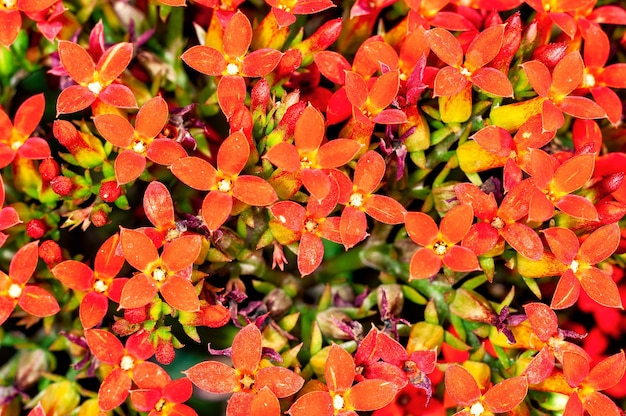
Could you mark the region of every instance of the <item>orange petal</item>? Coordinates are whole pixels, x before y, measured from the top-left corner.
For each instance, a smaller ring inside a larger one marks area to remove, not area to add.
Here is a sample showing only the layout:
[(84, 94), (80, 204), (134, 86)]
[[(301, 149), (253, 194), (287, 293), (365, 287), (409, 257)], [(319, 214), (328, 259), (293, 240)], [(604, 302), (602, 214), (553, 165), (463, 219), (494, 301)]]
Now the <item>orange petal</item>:
[(608, 307), (621, 309), (622, 305), (620, 293), (618, 287), (611, 277), (596, 267), (588, 267), (578, 271), (577, 275), (580, 280), (580, 284), (585, 292), (596, 302), (601, 305)]
[(554, 368), (555, 357), (547, 346), (545, 346), (540, 351), (531, 361), (522, 374), (526, 376), (529, 384), (538, 384), (547, 379), (551, 374)]
[(296, 123), (294, 132), (295, 144), (300, 152), (311, 152), (319, 148), (324, 137), (325, 129), (324, 119), (321, 113), (314, 107), (309, 105), (301, 114)]
[(321, 238), (314, 234), (309, 232), (303, 232), (300, 241), (297, 260), (298, 264), (298, 268), (301, 275), (303, 277), (312, 273), (317, 269), (323, 260), (324, 248)]
[(252, 29), (249, 19), (239, 10), (231, 17), (224, 32), (223, 39), (224, 51), (227, 56), (235, 58), (244, 56), (247, 52), (252, 39)]
[(567, 96), (579, 86), (583, 79), (584, 68), (584, 64), (579, 52), (575, 51), (568, 54), (558, 61), (558, 62), (554, 68), (552, 76), (553, 80), (551, 88), (552, 95)]
[(346, 139), (336, 139), (329, 141), (321, 146), (317, 154), (317, 162), (321, 168), (337, 168), (343, 166), (353, 159), (360, 150), (362, 146), (361, 144), (354, 140)]
[(563, 98), (559, 105), (559, 110), (574, 117), (582, 119), (596, 119), (605, 118), (607, 115), (605, 110), (598, 104), (589, 98), (574, 96), (569, 96)]
[(455, 244), (463, 239), (463, 238), (468, 232), (472, 224), (474, 216), (473, 208), (469, 205), (463, 204), (459, 204), (451, 209), (443, 218), (440, 226), (441, 230), (441, 234), (448, 244)]
[(330, 392), (342, 393), (349, 389), (353, 383), (355, 375), (355, 366), (353, 358), (346, 350), (335, 344), (333, 344), (330, 348), (324, 371), (325, 380)]
[(465, 55), (465, 64), (471, 72), (484, 66), (495, 58), (498, 54), (502, 46), (504, 34), (505, 25), (501, 24), (498, 24), (485, 29), (484, 31), (479, 33), (470, 44)]
[(101, 411), (110, 411), (120, 406), (126, 399), (132, 386), (132, 381), (126, 372), (120, 368), (115, 368), (106, 378), (101, 385), (98, 394), (98, 403)]
[(591, 264), (595, 264), (604, 260), (614, 253), (618, 248), (620, 240), (620, 231), (618, 223), (613, 223), (601, 227), (597, 229), (586, 238), (581, 245), (579, 253), (579, 256), (582, 261)]
[(546, 342), (557, 332), (558, 326), (558, 320), (555, 312), (545, 304), (536, 302), (532, 302), (524, 305), (524, 309), (533, 330), (540, 340)]
[(364, 107), (366, 103), (368, 96), (368, 90), (367, 85), (364, 79), (358, 74), (354, 72), (350, 71), (345, 71), (345, 90), (348, 99), (351, 104), (356, 107), (360, 109)]
[(442, 61), (451, 66), (460, 66), (463, 62), (463, 51), (460, 42), (447, 30), (440, 28), (435, 28), (425, 32), (424, 35), (431, 49)]
[(9, 275), (12, 281), (21, 285), (25, 284), (33, 274), (36, 268), (38, 260), (38, 241), (28, 243), (23, 246), (16, 252), (11, 260), (9, 267)]
[(556, 287), (550, 307), (553, 309), (564, 309), (570, 307), (578, 300), (580, 289), (580, 283), (576, 276), (571, 269), (567, 269), (561, 277)]
[(0, 33), (0, 44), (8, 48), (13, 44), (20, 32), (22, 24), (22, 19), (21, 14), (19, 10), (3, 10), (3, 29)]
[(364, 212), (350, 206), (346, 206), (343, 210), (340, 221), (340, 233), (342, 242), (347, 251), (361, 241), (367, 237), (367, 220)]
[(281, 201), (272, 205), (269, 209), (272, 215), (284, 226), (293, 231), (298, 231), (302, 230), (306, 213), (304, 208), (300, 205), (292, 201)]
[(19, 306), (25, 311), (30, 314), (39, 317), (47, 317), (56, 314), (60, 309), (58, 302), (51, 294), (42, 288), (32, 285), (25, 286), (21, 295), (18, 301)]
[(116, 83), (114, 83), (109, 85), (99, 93), (98, 97), (101, 101), (115, 107), (131, 109), (137, 107), (137, 103), (134, 95), (131, 89), (125, 85)]
[(231, 393), (239, 387), (239, 380), (238, 376), (233, 368), (219, 361), (206, 361), (195, 365), (184, 372), (191, 382), (199, 388), (205, 391), (217, 394)]
[(276, 201), (278, 197), (273, 187), (265, 180), (259, 177), (248, 175), (242, 175), (237, 178), (233, 184), (233, 196), (245, 203), (254, 206), (266, 206), (271, 204)]
[(437, 73), (434, 83), (433, 95), (436, 96), (450, 97), (455, 95), (462, 91), (468, 83), (469, 81), (466, 76), (461, 73), (457, 67), (447, 66), (440, 69)]
[(484, 67), (475, 71), (471, 77), (472, 83), (487, 93), (499, 97), (514, 97), (513, 88), (509, 79), (505, 74), (494, 68), (488, 67)]
[(483, 403), (487, 409), (495, 413), (503, 413), (508, 412), (514, 408), (522, 402), (526, 396), (528, 389), (527, 381), (525, 377), (512, 377), (514, 378), (507, 379), (491, 387), (485, 394)]
[(200, 310), (200, 302), (193, 286), (189, 280), (175, 274), (168, 277), (166, 282), (161, 286), (160, 291), (165, 301), (172, 307), (179, 310), (187, 312), (196, 312)]
[(137, 132), (149, 138), (154, 138), (159, 134), (167, 122), (169, 115), (169, 111), (168, 106), (164, 99), (160, 96), (156, 96), (145, 103), (137, 114), (135, 122), (135, 128)]
[(580, 154), (569, 159), (562, 164), (556, 171), (553, 178), (555, 190), (566, 193), (570, 193), (582, 187), (592, 176), (595, 163), (595, 154), (591, 153), (584, 154)]
[(457, 364), (450, 364), (445, 372), (445, 386), (446, 390), (459, 405), (464, 406), (470, 406), (477, 402), (481, 395), (480, 390), (476, 381), (469, 371)]
[(173, 201), (168, 188), (160, 182), (154, 181), (149, 184), (144, 193), (143, 202), (143, 208), (147, 218), (158, 230), (164, 230), (172, 226), (173, 228), (175, 219)]
[(214, 76), (221, 75), (226, 67), (226, 62), (222, 53), (215, 49), (204, 45), (197, 45), (188, 49), (181, 55), (181, 59), (190, 67), (206, 75)]
[(480, 219), (489, 221), (492, 220), (497, 213), (497, 204), (493, 193), (487, 194), (479, 189), (477, 186), (471, 183), (460, 183), (455, 186), (455, 194), (461, 203), (471, 206), (473, 208), (475, 216)]
[(216, 185), (217, 173), (216, 169), (211, 164), (204, 160), (196, 157), (186, 157), (173, 163), (171, 167), (172, 172), (177, 178), (190, 187), (197, 190), (205, 191), (210, 190)]
[(583, 382), (589, 373), (590, 367), (589, 359), (582, 354), (571, 351), (565, 351), (562, 358), (563, 364), (563, 374), (568, 384), (572, 387), (577, 387)]
[(73, 42), (59, 40), (58, 47), (59, 58), (63, 66), (73, 80), (80, 84), (87, 84), (93, 80), (96, 67), (91, 57), (87, 51), (79, 45)]
[(108, 308), (108, 301), (107, 296), (92, 291), (87, 293), (81, 302), (79, 312), (80, 321), (84, 329), (89, 329), (99, 324), (105, 318)]
[(115, 160), (115, 168), (116, 178), (118, 185), (126, 184), (135, 180), (143, 173), (146, 165), (146, 161), (145, 157), (131, 150), (125, 150), (119, 154)]
[(542, 62), (534, 60), (524, 63), (521, 65), (532, 88), (542, 97), (547, 97), (552, 83), (552, 77), (548, 68)]
[(442, 259), (444, 265), (454, 271), (463, 272), (467, 272), (477, 270), (481, 270), (475, 253), (471, 250), (469, 248), (455, 245), (449, 248), (448, 252)]
[(275, 145), (266, 153), (265, 157), (274, 165), (286, 171), (291, 172), (299, 171), (301, 167), (300, 156), (297, 149), (292, 143), (282, 142)]
[(262, 335), (258, 327), (254, 324), (248, 324), (236, 334), (233, 340), (232, 347), (232, 356), (233, 367), (242, 373), (250, 375), (256, 373), (261, 359), (262, 347)]
[(423, 279), (430, 278), (437, 274), (441, 268), (442, 263), (441, 258), (430, 249), (424, 248), (419, 248), (413, 255), (410, 262), (410, 280), (417, 279)]
[(140, 271), (147, 271), (151, 265), (159, 260), (159, 255), (155, 246), (151, 239), (143, 233), (135, 230), (122, 228), (121, 233), (121, 245), (122, 251), (126, 260), (131, 266)]
[(281, 52), (277, 50), (268, 48), (266, 49), (260, 49), (250, 53), (245, 57), (242, 66), (241, 75), (247, 77), (262, 77), (268, 74), (274, 70), (280, 61), (282, 56)]
[(408, 212), (405, 216), (405, 226), (410, 238), (418, 245), (425, 246), (432, 244), (437, 237), (439, 232), (437, 225), (433, 219), (427, 214), (419, 212)]
[(586, 380), (586, 384), (598, 391), (609, 389), (618, 384), (622, 379), (626, 371), (626, 360), (624, 351), (620, 351), (620, 352), (606, 358), (594, 366), (591, 370)]
[(100, 361), (107, 364), (116, 365), (120, 363), (124, 354), (124, 347), (118, 338), (113, 333), (99, 329), (93, 329), (85, 331), (86, 340), (90, 350)]
[(365, 212), (377, 221), (387, 224), (400, 224), (404, 222), (404, 218), (407, 210), (396, 200), (390, 197), (382, 195), (372, 195), (364, 200), (364, 206)]
[(25, 137), (28, 137), (32, 134), (39, 124), (43, 115), (45, 107), (45, 99), (43, 94), (37, 94), (27, 99), (18, 109), (14, 118), (14, 126), (17, 131)]
[(261, 389), (268, 387), (277, 398), (284, 398), (293, 395), (301, 389), (304, 383), (304, 379), (300, 376), (292, 371), (286, 368), (275, 366), (271, 366), (260, 369), (255, 379), (255, 387)]
[(95, 101), (96, 97), (93, 93), (83, 86), (77, 85), (72, 85), (62, 90), (58, 97), (56, 106), (57, 110), (57, 114), (67, 114), (77, 112), (86, 108)]
[(399, 79), (399, 72), (397, 71), (390, 71), (383, 74), (374, 81), (368, 94), (369, 104), (370, 107), (378, 111), (382, 110), (389, 106), (395, 98), (398, 92), (400, 80)]
[[(302, 172), (301, 177), (303, 184), (312, 196), (309, 200), (313, 205), (313, 201), (321, 202), (328, 196), (333, 186), (336, 188), (336, 183), (333, 184), (334, 179), (328, 176), (327, 173), (319, 169), (304, 169)], [(335, 192), (337, 199), (339, 193)], [(336, 198), (335, 198), (335, 205), (337, 200)], [(309, 209), (312, 207), (306, 207)]]
[(149, 146), (146, 153), (146, 157), (152, 161), (160, 165), (169, 166), (181, 158), (187, 157), (187, 153), (180, 143), (177, 142), (168, 138), (161, 138), (163, 139), (156, 138)]
[(115, 146), (125, 149), (129, 148), (135, 135), (135, 130), (125, 117), (123, 117), (117, 114), (103, 114), (95, 117), (93, 121), (99, 133), (108, 141)]
[(598, 221), (598, 213), (593, 203), (586, 198), (579, 195), (564, 195), (555, 202), (556, 207), (563, 212), (573, 217), (591, 221)]
[(345, 82), (345, 72), (351, 70), (352, 66), (343, 55), (333, 51), (320, 51), (314, 55), (314, 60), (319, 70), (324, 76), (337, 85), (343, 85)]
[(217, 155), (217, 167), (224, 175), (229, 176), (237, 175), (242, 171), (246, 164), (250, 153), (250, 149), (248, 141), (243, 132), (239, 131), (232, 134), (222, 142)]
[(139, 273), (134, 275), (131, 279), (127, 281), (122, 290), (119, 303), (119, 308), (124, 309), (130, 309), (143, 307), (149, 304), (157, 294), (158, 290), (153, 280), (143, 273)]
[(99, 78), (103, 83), (108, 83), (118, 78), (126, 68), (131, 61), (133, 56), (133, 43), (122, 42), (116, 44), (105, 51), (98, 61), (96, 68), (98, 72)]
[(615, 402), (605, 395), (594, 391), (589, 393), (585, 396), (583, 406), (590, 416), (618, 416), (622, 414), (622, 412), (615, 403)]
[(67, 260), (54, 267), (51, 271), (54, 277), (62, 282), (66, 286), (71, 289), (81, 291), (86, 291), (92, 287), (94, 280), (94, 273), (88, 266), (81, 262), (73, 260)]
[(170, 272), (176, 272), (184, 269), (192, 265), (200, 253), (203, 238), (198, 235), (184, 235), (165, 244), (161, 257), (162, 261), (167, 267)]
[(353, 406), (355, 410), (362, 411), (370, 411), (380, 409), (390, 403), (394, 398), (397, 392), (397, 388), (395, 384), (387, 381), (374, 379), (367, 379), (353, 386), (346, 395), (346, 400)]
[(549, 246), (552, 252), (557, 259), (566, 265), (570, 264), (578, 254), (580, 244), (577, 237), (574, 232), (568, 229), (560, 227), (551, 227), (543, 231)]
[(385, 174), (386, 164), (383, 157), (375, 151), (368, 151), (358, 160), (355, 168), (353, 181), (354, 185), (357, 189), (365, 194), (370, 194), (376, 190)]
[(201, 213), (207, 228), (212, 232), (220, 228), (228, 218), (232, 210), (233, 200), (231, 195), (218, 191), (211, 191), (206, 196), (203, 201)]
[(280, 404), (274, 393), (269, 388), (263, 388), (253, 398), (249, 411), (245, 416), (274, 416), (282, 414)]
[(287, 413), (292, 416), (331, 416), (334, 414), (333, 407), (333, 401), (329, 393), (325, 391), (314, 391), (305, 394), (298, 398), (290, 408)]

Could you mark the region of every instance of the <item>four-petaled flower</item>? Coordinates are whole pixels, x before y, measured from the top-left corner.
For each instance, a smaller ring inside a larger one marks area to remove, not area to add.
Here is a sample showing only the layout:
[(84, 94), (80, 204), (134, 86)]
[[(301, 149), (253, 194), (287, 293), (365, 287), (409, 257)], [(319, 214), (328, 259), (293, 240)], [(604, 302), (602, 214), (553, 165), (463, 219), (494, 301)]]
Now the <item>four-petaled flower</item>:
[(391, 108), (386, 108), (392, 103), (398, 92), (400, 84), (399, 70), (393, 70), (385, 73), (376, 79), (370, 84), (358, 73), (353, 71), (345, 71), (345, 88), (347, 99), (353, 107), (353, 115), (358, 122), (368, 125), (373, 123), (386, 124), (399, 124), (404, 123), (407, 119), (406, 115), (402, 110)]
[(120, 148), (120, 152), (115, 160), (115, 171), (118, 184), (122, 185), (135, 180), (142, 174), (146, 166), (146, 158), (161, 165), (170, 165), (180, 158), (188, 155), (180, 143), (170, 139), (157, 137), (167, 122), (169, 114), (167, 103), (162, 97), (158, 96), (151, 99), (144, 104), (137, 114), (134, 128), (126, 118), (116, 114), (103, 114), (95, 117), (94, 122), (101, 135), (110, 143)]
[(328, 390), (310, 392), (303, 395), (293, 404), (287, 413), (292, 416), (306, 416), (310, 415), (331, 416), (357, 416), (356, 411), (371, 411), (384, 407), (394, 399), (398, 387), (392, 382), (379, 379), (367, 379), (353, 385), (356, 373), (356, 367), (352, 356), (340, 346), (334, 344), (330, 347), (324, 370), (324, 377)]
[(222, 49), (217, 49), (213, 47), (202, 45), (195, 46), (188, 49), (182, 54), (181, 59), (192, 68), (206, 75), (215, 76), (221, 76), (217, 89), (218, 102), (225, 115), (230, 118), (243, 103), (246, 95), (246, 85), (243, 77), (262, 77), (270, 73), (278, 64), (282, 56), (280, 51), (269, 48), (261, 49), (248, 53), (253, 35), (252, 27), (249, 20), (239, 9), (230, 19), (224, 31), (222, 42)]
[(306, 15), (320, 12), (336, 6), (333, 1), (329, 0), (266, 0), (266, 3), (272, 7), (272, 12), (279, 26), (282, 27), (288, 26), (296, 22), (296, 15)]
[(139, 271), (124, 286), (122, 290), (119, 304), (120, 308), (129, 309), (142, 307), (150, 303), (159, 291), (167, 303), (174, 308), (188, 312), (200, 311), (200, 302), (191, 281), (192, 265), (200, 253), (202, 236), (196, 235), (185, 235), (164, 244), (162, 253), (160, 257), (154, 242), (148, 236), (140, 231), (122, 228), (120, 241), (122, 252), (127, 262)]
[(266, 206), (276, 201), (277, 197), (275, 190), (267, 181), (259, 177), (251, 175), (240, 175), (248, 161), (251, 146), (242, 131), (238, 131), (229, 136), (221, 145), (217, 154), (217, 169), (206, 161), (197, 157), (187, 157), (177, 160), (171, 167), (172, 173), (183, 182), (192, 188), (209, 192), (204, 199), (201, 213), (208, 230), (213, 232), (220, 228), (231, 214), (235, 198), (246, 204), (254, 206)]
[(38, 260), (38, 242), (34, 241), (25, 245), (17, 251), (10, 262), (8, 275), (4, 272), (0, 270), (0, 324), (4, 323), (9, 317), (17, 305), (30, 314), (39, 317), (44, 317), (53, 315), (59, 312), (60, 308), (55, 298), (46, 290), (36, 285), (27, 285), (27, 283), (35, 271)]
[(424, 213), (418, 212), (408, 212), (405, 217), (405, 226), (410, 238), (417, 244), (421, 246), (412, 256), (410, 264), (410, 279), (421, 279), (433, 277), (440, 269), (442, 264), (453, 271), (464, 272), (479, 270), (479, 265), (476, 255), (471, 249), (457, 244), (467, 235), (473, 222), (474, 212), (471, 206), (466, 204), (459, 204), (451, 209), (443, 218), (439, 227), (431, 217)]
[(84, 329), (89, 329), (100, 323), (105, 316), (109, 307), (108, 299), (119, 302), (122, 288), (128, 278), (115, 278), (123, 266), (125, 259), (117, 250), (120, 239), (118, 232), (104, 242), (96, 254), (93, 270), (82, 262), (74, 260), (68, 260), (58, 264), (52, 270), (52, 274), (66, 286), (71, 289), (79, 291), (87, 292), (81, 301), (79, 312), (81, 323)]
[(84, 109), (100, 100), (106, 104), (121, 108), (133, 108), (137, 106), (136, 100), (131, 90), (126, 86), (116, 81), (131, 61), (133, 53), (133, 45), (129, 43), (118, 43), (106, 50), (96, 64), (89, 53), (81, 46), (73, 42), (60, 40), (58, 48), (59, 58), (61, 63), (69, 75), (78, 85), (73, 85), (62, 90), (57, 100), (57, 114), (73, 113)]
[(183, 403), (191, 398), (193, 390), (192, 383), (186, 378), (181, 378), (173, 381), (166, 373), (166, 377), (157, 378), (153, 380), (148, 378), (134, 380), (138, 388), (130, 391), (130, 397), (133, 404), (137, 410), (144, 412), (149, 412), (147, 416), (197, 416), (196, 411)]
[(248, 324), (237, 333), (233, 340), (232, 347), (232, 367), (219, 361), (204, 361), (192, 367), (184, 373), (200, 389), (217, 394), (233, 393), (229, 401), (226, 416), (243, 415), (257, 416), (266, 415), (280, 416), (281, 412), (278, 399), (295, 394), (303, 385), (304, 379), (289, 369), (277, 366), (262, 364), (262, 332), (253, 324)]
[(0, 26), (2, 29), (0, 32), (0, 44), (7, 48), (11, 46), (16, 39), (20, 31), (22, 24), (22, 17), (20, 12), (28, 13), (31, 16), (47, 10), (52, 7), (55, 3), (62, 3), (57, 0), (4, 0), (0, 5)]

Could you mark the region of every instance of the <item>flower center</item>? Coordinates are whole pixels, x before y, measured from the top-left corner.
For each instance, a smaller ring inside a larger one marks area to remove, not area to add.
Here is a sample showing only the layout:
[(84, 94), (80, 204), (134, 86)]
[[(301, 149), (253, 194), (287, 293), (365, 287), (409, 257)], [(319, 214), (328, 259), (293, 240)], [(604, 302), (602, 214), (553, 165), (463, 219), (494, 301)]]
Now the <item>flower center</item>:
[(218, 182), (217, 187), (217, 189), (221, 192), (230, 192), (232, 188), (232, 181), (229, 179), (222, 179)]
[(17, 4), (17, 0), (3, 0), (2, 4), (5, 9), (15, 9)]
[(139, 154), (142, 154), (146, 152), (147, 148), (146, 142), (143, 139), (139, 138), (135, 138), (132, 143), (131, 147), (133, 151)]
[(278, 7), (279, 9), (284, 11), (288, 13), (292, 12), (291, 11), (291, 8), (288, 6), (281, 4)]
[(306, 231), (312, 233), (317, 229), (319, 224), (315, 221), (311, 219), (307, 219), (304, 227)]
[(13, 299), (17, 299), (21, 296), (22, 292), (22, 287), (18, 284), (16, 283), (12, 283), (7, 292), (9, 297)]
[(333, 405), (334, 409), (338, 411), (343, 409), (345, 404), (344, 398), (340, 395), (338, 394), (333, 397)]
[(96, 82), (92, 82), (87, 85), (88, 90), (92, 92), (93, 94), (98, 95), (102, 90), (103, 88), (102, 84), (98, 81), (94, 81)]
[(127, 355), (124, 355), (121, 360), (120, 363), (120, 368), (125, 371), (127, 371), (131, 370), (134, 366), (134, 362), (133, 358)]
[(108, 286), (103, 280), (97, 279), (99, 280), (96, 280), (93, 286), (93, 290), (98, 293), (104, 293), (108, 290)]
[(575, 273), (578, 271), (579, 267), (579, 262), (575, 260), (573, 260), (569, 266), (571, 270)]
[(586, 72), (583, 78), (582, 85), (580, 86), (584, 87), (591, 88), (595, 86), (596, 82), (595, 78), (593, 75), (593, 74)]
[(483, 414), (485, 410), (483, 406), (480, 402), (476, 402), (470, 409), (470, 414), (474, 416), (479, 416)]
[(504, 228), (505, 224), (503, 220), (499, 217), (495, 216), (497, 217), (494, 217), (490, 224), (491, 226), (497, 230), (500, 230)]
[(151, 275), (153, 280), (159, 283), (163, 282), (167, 277), (167, 271), (163, 268), (160, 265), (153, 270)]
[(301, 169), (310, 169), (312, 166), (312, 162), (307, 156), (303, 156), (300, 161), (301, 163)]
[(463, 66), (462, 65), (459, 69), (461, 74), (467, 77), (470, 77), (472, 74), (472, 72), (468, 70), (468, 69)]
[(240, 383), (243, 388), (248, 390), (252, 389), (253, 386), (255, 381), (253, 376), (248, 374), (243, 374), (240, 378)]
[(448, 250), (448, 246), (445, 242), (441, 241), (437, 241), (433, 246), (433, 250), (437, 255), (442, 256), (446, 254)]
[(363, 195), (360, 193), (354, 193), (350, 196), (349, 201), (349, 205), (353, 207), (358, 208), (362, 206), (363, 202)]
[(162, 397), (155, 405), (154, 408), (157, 412), (161, 412), (162, 411), (164, 407), (166, 402), (165, 401)]
[(237, 75), (239, 72), (239, 67), (238, 65), (234, 63), (231, 63), (227, 65), (226, 69), (226, 73), (229, 75)]

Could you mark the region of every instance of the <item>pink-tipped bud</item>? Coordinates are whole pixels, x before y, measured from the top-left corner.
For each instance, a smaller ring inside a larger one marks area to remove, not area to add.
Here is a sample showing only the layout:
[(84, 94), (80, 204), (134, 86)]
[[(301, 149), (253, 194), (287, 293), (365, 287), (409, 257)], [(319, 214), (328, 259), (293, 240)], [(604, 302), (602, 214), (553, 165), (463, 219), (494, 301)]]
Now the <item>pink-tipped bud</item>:
[(100, 209), (96, 210), (94, 210), (91, 214), (90, 219), (92, 223), (95, 227), (101, 227), (109, 223), (110, 222), (107, 213)]
[(70, 178), (63, 176), (57, 176), (50, 181), (50, 185), (52, 190), (58, 195), (63, 197), (69, 195), (73, 188), (73, 184)]
[(51, 240), (47, 240), (42, 242), (39, 246), (38, 254), (41, 259), (51, 268), (62, 261), (62, 252), (60, 246), (55, 241)]
[(36, 240), (41, 238), (47, 232), (47, 227), (44, 221), (40, 219), (33, 219), (27, 223), (26, 228), (26, 232), (29, 237)]

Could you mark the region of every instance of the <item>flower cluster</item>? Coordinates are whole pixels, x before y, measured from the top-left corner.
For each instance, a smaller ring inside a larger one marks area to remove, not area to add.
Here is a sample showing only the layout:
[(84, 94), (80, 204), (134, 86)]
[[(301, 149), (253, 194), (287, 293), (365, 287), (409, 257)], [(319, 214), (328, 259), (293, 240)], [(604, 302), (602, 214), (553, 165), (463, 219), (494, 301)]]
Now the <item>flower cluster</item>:
[(448, 415), (479, 416), (505, 413), (514, 415), (619, 416), (626, 404), (625, 283), (626, 148), (622, 121), (626, 82), (626, 10), (619, 2), (588, 0), (394, 0), (339, 3), (328, 0), (276, 0), (261, 2), (210, 0), (108, 1), (89, 4), (76, 0), (5, 0), (0, 6), (0, 359), (0, 415), (196, 415), (204, 412), (259, 416)]

